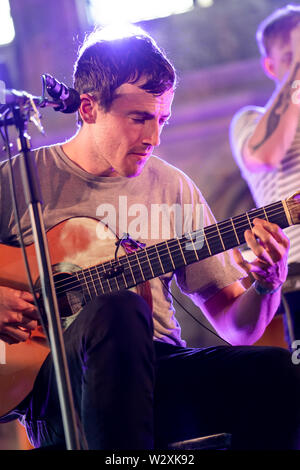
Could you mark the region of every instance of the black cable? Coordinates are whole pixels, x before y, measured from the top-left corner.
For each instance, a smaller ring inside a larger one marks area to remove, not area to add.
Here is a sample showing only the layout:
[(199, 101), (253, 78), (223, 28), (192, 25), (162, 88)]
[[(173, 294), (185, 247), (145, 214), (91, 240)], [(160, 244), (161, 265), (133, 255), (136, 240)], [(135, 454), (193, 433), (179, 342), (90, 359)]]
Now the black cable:
[(159, 278), (163, 286), (171, 296), (182, 309), (196, 322), (202, 327), (218, 338), (220, 339), (226, 344), (230, 346), (232, 346), (230, 343), (225, 340), (214, 331), (209, 328), (197, 318), (189, 311), (185, 308), (182, 304), (174, 295), (171, 291), (161, 279)]
[(285, 294), (281, 293), (281, 300), (284, 311), (286, 322), (286, 330), (289, 349), (291, 351), (293, 351), (292, 345), (295, 340), (294, 327), (293, 329), (292, 320), (292, 316), (290, 308), (285, 296)]

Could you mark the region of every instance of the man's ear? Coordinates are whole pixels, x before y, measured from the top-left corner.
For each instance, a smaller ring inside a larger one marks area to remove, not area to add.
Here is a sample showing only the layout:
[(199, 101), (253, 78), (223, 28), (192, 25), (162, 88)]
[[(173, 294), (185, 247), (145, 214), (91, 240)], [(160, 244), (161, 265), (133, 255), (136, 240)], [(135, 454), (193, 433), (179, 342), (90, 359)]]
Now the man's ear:
[(90, 95), (85, 93), (80, 95), (81, 100), (81, 104), (79, 109), (80, 115), (83, 121), (89, 124), (95, 123), (97, 114), (97, 103), (94, 98)]
[(273, 80), (277, 79), (276, 78), (274, 71), (274, 63), (272, 59), (270, 57), (266, 56), (267, 57), (263, 57), (261, 60), (262, 67), (267, 76)]

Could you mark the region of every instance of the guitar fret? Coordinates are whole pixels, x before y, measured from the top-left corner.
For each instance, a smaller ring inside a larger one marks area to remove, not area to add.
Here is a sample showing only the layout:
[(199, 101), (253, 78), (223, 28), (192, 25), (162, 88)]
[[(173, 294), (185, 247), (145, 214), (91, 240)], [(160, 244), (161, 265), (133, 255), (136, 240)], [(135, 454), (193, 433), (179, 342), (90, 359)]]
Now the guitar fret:
[(252, 211), (249, 212), (249, 216), (252, 222), (252, 226), (253, 224), (253, 220), (256, 218), (265, 219), (265, 209), (263, 208), (259, 208), (261, 209), (256, 209)]
[[(115, 282), (116, 286), (116, 290), (120, 290), (120, 289), (117, 276), (115, 276), (112, 278)], [(113, 265), (111, 260), (111, 268), (113, 271)]]
[(223, 240), (218, 224), (216, 224), (216, 226), (220, 240), (224, 251), (225, 251), (226, 248), (225, 247)]
[(245, 243), (244, 233), (249, 223), (250, 219), (248, 219), (246, 215), (241, 217), (241, 216), (232, 219), (232, 225), (234, 228), (234, 237), (237, 241), (238, 246), (239, 245)]
[[(107, 282), (108, 287), (110, 291), (111, 293), (112, 291), (112, 289), (110, 284), (110, 280), (109, 278), (105, 278), (105, 279)], [(105, 266), (103, 263), (102, 267), (103, 265), (103, 273), (106, 274), (107, 274), (107, 272), (105, 268)]]
[(127, 256), (128, 255), (119, 258), (119, 264), (123, 267), (123, 271), (122, 274), (125, 280), (126, 289), (127, 288), (129, 288), (133, 286), (137, 283), (134, 277), (133, 272), (131, 268), (130, 263)]
[(115, 275), (116, 282), (116, 286), (118, 291), (129, 288), (125, 278), (124, 273), (121, 273), (116, 276)]
[(231, 220), (230, 218), (231, 222), (236, 238), (238, 244), (240, 244), (240, 242), (239, 238), (237, 234), (237, 232), (235, 228), (235, 227), (232, 217)]
[(225, 247), (225, 251), (234, 247), (240, 242), (240, 238), (236, 229), (235, 224), (233, 219), (229, 219), (219, 224), (220, 233), (222, 234), (223, 244)]
[(122, 275), (126, 289), (129, 287), (127, 283), (127, 282), (124, 272), (122, 272)]
[(266, 212), (265, 208), (263, 206), (263, 209), (265, 217), (266, 220), (269, 221), (269, 219)]
[(137, 282), (133, 272), (131, 266), (128, 256), (127, 257), (128, 267), (129, 265), (131, 275), (134, 282), (134, 284), (132, 285), (137, 284)]
[[(187, 265), (203, 259), (207, 257), (211, 254), (210, 247), (209, 247), (205, 232), (205, 228), (201, 230), (197, 230), (191, 233), (186, 234), (185, 237), (180, 240), (180, 244), (184, 249), (184, 255), (183, 264), (181, 261), (180, 266)], [(187, 237), (190, 237), (188, 242)]]
[(190, 242), (188, 243), (189, 244), (185, 243), (186, 250), (192, 251), (193, 250), (189, 250), (189, 246), (191, 246), (190, 243), (192, 244), (194, 253), (195, 253), (196, 257), (196, 258), (199, 262), (199, 258), (198, 253), (195, 246), (194, 241), (192, 237), (192, 235), (193, 234), (189, 233)]
[[(102, 278), (105, 283), (105, 292), (109, 292), (108, 291), (112, 292), (111, 285), (110, 287), (109, 279), (105, 277), (103, 278)], [(102, 274), (106, 275), (106, 271), (104, 266), (103, 264), (102, 269), (103, 269)]]
[(104, 293), (104, 290), (103, 285), (99, 271), (99, 268), (96, 266), (97, 279), (100, 284), (100, 285), (102, 292), (100, 293)]
[[(94, 267), (88, 267), (90, 268), (85, 268), (84, 271), (85, 272), (88, 274), (89, 280), (88, 278), (88, 283), (89, 295), (91, 299), (99, 294), (98, 293), (98, 292), (95, 280), (96, 277), (94, 273), (93, 274)], [(96, 271), (95, 272), (96, 274)]]
[[(110, 273), (109, 277), (107, 280), (111, 292), (119, 291), (123, 289), (128, 289), (126, 288), (130, 287), (127, 282), (125, 275), (123, 271), (118, 272), (118, 268), (122, 267), (121, 266), (120, 262), (115, 260), (111, 260), (110, 266), (107, 272), (108, 273)], [(115, 272), (116, 270), (116, 274), (112, 274)]]
[(173, 239), (168, 242), (168, 253), (169, 251), (171, 261), (174, 267), (173, 270), (174, 270), (179, 267), (185, 266), (186, 265), (186, 261), (179, 243), (179, 239)]
[(212, 256), (225, 250), (225, 247), (217, 225), (216, 223), (215, 225), (206, 227), (205, 230), (206, 242), (208, 246), (210, 255)]
[(142, 250), (137, 252), (137, 255), (140, 261), (140, 265), (143, 275), (144, 279), (147, 280), (152, 278), (155, 277), (154, 271), (153, 271), (149, 256), (148, 255), (148, 250), (146, 249), (147, 250)]
[(162, 273), (165, 273), (164, 267), (163, 267), (159, 253), (157, 247), (157, 245), (155, 245), (155, 248), (159, 262), (161, 267)]
[(85, 302), (87, 302), (91, 300), (92, 299), (88, 284), (88, 282), (85, 274), (84, 271), (81, 271), (81, 277), (83, 281), (83, 287), (82, 285), (83, 294)]
[(166, 242), (167, 249), (169, 254), (170, 259), (174, 270), (176, 269), (174, 263), (170, 250), (168, 244), (168, 242)]
[(144, 276), (144, 274), (139, 260), (136, 250), (134, 253), (137, 260), (140, 272), (142, 276), (143, 281), (145, 281), (146, 280)]
[(207, 237), (205, 233), (205, 229), (204, 231), (204, 234), (205, 242), (209, 252), (210, 256), (212, 256), (212, 254), (210, 246), (208, 242)]
[(92, 297), (91, 294), (89, 287), (89, 284), (87, 280), (87, 277), (83, 272), (82, 270), (83, 275), (86, 288), (88, 294), (91, 300)]
[(94, 280), (94, 279), (91, 269), (93, 268), (88, 268), (92, 283), (92, 286), (96, 296), (98, 295), (98, 294)]
[[(160, 247), (160, 251), (159, 256), (165, 273), (170, 272), (175, 268), (173, 268), (174, 264), (171, 255), (168, 248), (167, 242), (163, 242), (162, 246), (161, 244)], [(165, 251), (165, 246), (167, 246), (167, 251)]]
[(155, 276), (152, 268), (152, 267), (148, 254), (147, 250), (146, 248), (145, 252), (147, 259), (151, 272), (151, 273), (154, 279)]
[[(82, 285), (82, 278), (84, 281), (84, 276), (82, 270), (75, 272), (77, 279), (82, 289), (84, 291), (85, 290), (85, 286)], [(83, 292), (84, 296), (85, 296), (84, 292)], [(57, 289), (56, 290), (57, 292)]]
[(182, 248), (181, 244), (179, 239), (177, 239), (177, 243), (179, 247), (182, 259), (183, 259), (184, 265), (187, 265), (187, 262), (183, 251)]
[(184, 262), (179, 264), (183, 265), (187, 265), (200, 260), (199, 259), (199, 258), (195, 243), (194, 244), (193, 233), (187, 233), (183, 239), (177, 241), (180, 246), (180, 247), (183, 254), (182, 260)]
[(138, 252), (131, 252), (130, 254), (126, 255), (127, 257), (127, 262), (130, 269), (131, 274), (133, 282), (131, 286), (133, 286), (145, 281), (146, 280), (144, 276), (140, 260), (137, 254)]
[(245, 213), (248, 220), (249, 226), (252, 232), (252, 226), (249, 216), (248, 212)]

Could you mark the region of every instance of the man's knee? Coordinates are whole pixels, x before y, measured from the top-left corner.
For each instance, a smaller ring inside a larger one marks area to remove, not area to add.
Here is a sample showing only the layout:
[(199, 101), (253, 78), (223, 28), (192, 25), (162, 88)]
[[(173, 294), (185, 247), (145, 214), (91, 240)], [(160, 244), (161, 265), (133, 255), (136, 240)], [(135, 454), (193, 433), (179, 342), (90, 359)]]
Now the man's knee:
[(83, 312), (86, 327), (89, 325), (96, 328), (99, 327), (112, 328), (124, 328), (124, 332), (129, 329), (146, 328), (151, 334), (153, 330), (152, 313), (148, 304), (141, 296), (131, 291), (125, 290), (117, 293), (107, 294), (96, 298), (85, 307)]
[[(300, 407), (298, 398), (300, 395), (300, 366), (293, 364), (291, 353), (287, 349), (270, 347), (265, 349), (257, 364), (257, 374), (259, 378), (259, 385), (262, 393), (266, 395), (266, 404), (265, 412), (269, 409), (274, 412), (275, 408), (278, 419), (283, 420), (287, 418), (289, 422), (296, 421), (300, 425), (299, 421), (300, 417)], [(286, 418), (282, 417), (286, 414)]]
[(256, 362), (255, 366), (257, 369), (257, 373), (262, 371), (266, 378), (271, 378), (273, 375), (276, 380), (280, 380), (285, 379), (285, 383), (290, 380), (299, 383), (300, 377), (300, 368), (295, 366), (292, 360), (292, 356), (289, 350), (279, 347), (258, 347), (262, 350), (258, 360)]

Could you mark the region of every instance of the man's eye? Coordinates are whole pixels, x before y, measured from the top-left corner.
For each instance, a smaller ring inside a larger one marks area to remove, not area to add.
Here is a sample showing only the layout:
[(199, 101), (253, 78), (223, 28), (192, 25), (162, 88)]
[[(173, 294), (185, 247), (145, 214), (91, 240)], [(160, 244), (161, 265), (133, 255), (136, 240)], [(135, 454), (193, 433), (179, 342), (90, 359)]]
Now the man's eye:
[(141, 118), (132, 118), (132, 120), (136, 123), (144, 123), (145, 121), (145, 119)]

